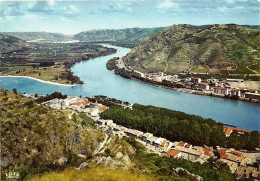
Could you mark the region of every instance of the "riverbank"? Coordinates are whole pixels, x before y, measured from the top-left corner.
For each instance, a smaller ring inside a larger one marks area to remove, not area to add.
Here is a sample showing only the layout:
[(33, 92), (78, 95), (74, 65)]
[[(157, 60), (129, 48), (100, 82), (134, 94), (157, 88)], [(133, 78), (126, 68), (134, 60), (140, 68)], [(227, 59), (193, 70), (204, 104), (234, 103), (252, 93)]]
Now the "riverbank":
[(167, 89), (173, 90), (175, 91), (187, 93), (200, 95), (216, 97), (228, 99), (235, 100), (245, 101), (247, 102), (256, 103), (260, 105), (260, 102), (256, 102), (252, 100), (251, 101), (248, 99), (243, 98), (235, 99), (228, 98), (224, 96), (220, 95), (211, 94), (209, 93), (205, 93), (201, 91), (189, 89), (183, 88), (175, 88), (169, 87), (162, 85), (154, 84), (149, 82), (143, 81), (139, 79), (133, 78), (130, 79), (135, 80), (139, 82), (154, 86)]
[(166, 81), (165, 83), (164, 81), (160, 82), (151, 80), (139, 76), (134, 73), (129, 69), (125, 65), (121, 58), (114, 58), (110, 60), (109, 60), (106, 65), (107, 69), (115, 72), (115, 74), (119, 75), (125, 78), (135, 80), (139, 82), (155, 86), (180, 92), (190, 93), (193, 94), (209, 96), (233, 100), (237, 100), (242, 101), (253, 103), (260, 105), (260, 100), (255, 99), (251, 99), (243, 97), (236, 97), (226, 95), (214, 94), (210, 91), (205, 91), (196, 89), (192, 89), (192, 87), (188, 88), (180, 84), (173, 84)]
[(78, 85), (76, 84), (68, 85), (70, 84), (64, 84), (53, 82), (47, 81), (33, 77), (27, 76), (21, 76), (7, 75), (3, 75), (5, 76), (1, 75), (0, 78), (2, 77), (6, 78), (4, 77), (16, 78), (14, 77), (21, 78), (26, 78), (38, 81), (44, 83), (46, 83), (56, 85), (63, 86), (72, 87)]

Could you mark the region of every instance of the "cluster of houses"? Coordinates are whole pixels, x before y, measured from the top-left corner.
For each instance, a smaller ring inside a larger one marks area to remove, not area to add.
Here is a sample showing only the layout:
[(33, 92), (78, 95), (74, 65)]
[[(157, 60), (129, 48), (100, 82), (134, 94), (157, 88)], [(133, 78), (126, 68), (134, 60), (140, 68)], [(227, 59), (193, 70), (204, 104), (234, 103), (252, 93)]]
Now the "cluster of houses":
[[(116, 136), (123, 137), (128, 137), (132, 136), (139, 142), (143, 144), (146, 152), (154, 153), (165, 156), (183, 159), (195, 162), (203, 163), (207, 161), (211, 157), (215, 157), (213, 147), (199, 146), (194, 146), (188, 143), (182, 142), (172, 142), (164, 138), (154, 136), (152, 133), (144, 133), (140, 131), (134, 129), (130, 129), (120, 125), (115, 124), (112, 120), (106, 120), (98, 119), (97, 122), (98, 127), (103, 131), (109, 132)], [(233, 173), (236, 173), (238, 177), (245, 178), (249, 178), (244, 174), (240, 172), (241, 168), (251, 170), (250, 178), (260, 179), (260, 172), (255, 167), (247, 166), (251, 164), (255, 161), (255, 157), (251, 159), (248, 153), (241, 152), (234, 149), (229, 149), (217, 147), (216, 153), (220, 155), (219, 156), (221, 161), (227, 163)], [(234, 128), (227, 127), (224, 131), (230, 135), (234, 130), (241, 134), (249, 133), (251, 131)], [(253, 173), (254, 177), (251, 177)], [(247, 172), (248, 176), (248, 170)]]
[(192, 77), (182, 78), (182, 79), (177, 75), (168, 75), (162, 72), (154, 73), (144, 73), (134, 70), (132, 70), (132, 74), (138, 77), (144, 78), (151, 81), (157, 82), (161, 82), (165, 80), (174, 83), (178, 84), (187, 89), (191, 89), (199, 91), (205, 94), (212, 94), (218, 96), (225, 96), (236, 97), (248, 100), (251, 99), (258, 101), (260, 100), (260, 94), (258, 90), (236, 89), (231, 87), (228, 82), (242, 82), (245, 80), (241, 79), (227, 79), (224, 81), (219, 81), (221, 80), (210, 78), (212, 79), (202, 79), (198, 77)]
[(89, 101), (87, 100), (89, 99), (78, 97), (70, 97), (70, 96), (65, 99), (53, 99), (49, 101), (44, 102), (43, 104), (47, 106), (51, 107), (55, 109), (71, 109), (76, 111), (85, 113), (91, 116), (92, 117), (97, 117), (99, 114), (100, 113), (107, 109), (107, 107), (101, 104), (97, 103), (93, 103)]
[(154, 136), (152, 133), (146, 133), (133, 129), (127, 128), (123, 126), (115, 124), (112, 120), (106, 120), (98, 119), (97, 122), (98, 127), (103, 131), (109, 132), (113, 134), (114, 135), (121, 137), (133, 137), (139, 142), (143, 144), (145, 148), (145, 151), (152, 153), (156, 153), (156, 154), (168, 156), (170, 157), (181, 158), (192, 161), (197, 162), (203, 163), (206, 162), (209, 157), (214, 156), (213, 149), (212, 147), (193, 146), (190, 144), (180, 141), (182, 142), (172, 142), (164, 138)]
[(227, 164), (231, 170), (232, 173), (235, 173), (238, 178), (250, 178), (253, 180), (259, 180), (260, 178), (260, 168), (253, 167), (253, 164), (254, 160), (250, 158), (249, 154), (231, 149), (221, 148), (217, 148), (217, 151), (219, 155), (221, 161)]
[[(79, 97), (68, 97), (65, 99), (55, 99), (42, 103), (45, 105), (51, 107), (55, 109), (71, 109), (77, 111), (82, 112), (88, 115), (94, 119), (98, 128), (103, 131), (112, 134), (121, 138), (124, 137), (134, 137), (136, 141), (137, 141), (144, 145), (145, 151), (156, 154), (171, 157), (184, 159), (195, 162), (203, 163), (207, 161), (210, 157), (214, 157), (218, 154), (221, 161), (225, 162), (230, 167), (231, 171), (237, 175), (237, 177), (245, 178), (249, 178), (260, 179), (260, 174), (259, 169), (248, 165), (248, 163), (252, 165), (255, 160), (255, 157), (251, 158), (250, 154), (242, 152), (232, 149), (221, 148), (217, 147), (217, 150), (213, 150), (213, 147), (201, 146), (194, 146), (188, 143), (180, 141), (181, 142), (172, 142), (164, 138), (157, 137), (151, 133), (145, 133), (139, 130), (131, 129), (115, 123), (111, 120), (104, 120), (99, 118), (99, 114), (109, 108), (101, 104), (90, 102), (88, 99)], [(228, 127), (224, 129), (226, 136), (230, 136), (231, 132), (236, 132), (242, 134), (250, 133), (251, 131)]]

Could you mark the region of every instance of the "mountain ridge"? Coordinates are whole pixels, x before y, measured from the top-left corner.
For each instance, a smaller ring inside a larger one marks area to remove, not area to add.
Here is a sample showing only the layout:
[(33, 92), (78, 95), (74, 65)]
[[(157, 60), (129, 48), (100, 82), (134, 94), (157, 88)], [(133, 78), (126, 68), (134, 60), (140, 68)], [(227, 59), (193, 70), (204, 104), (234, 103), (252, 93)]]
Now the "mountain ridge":
[(145, 72), (154, 72), (161, 71), (173, 73), (182, 72), (194, 72), (217, 73), (229, 73), (254, 74), (254, 72), (247, 67), (254, 65), (260, 66), (259, 65), (260, 56), (259, 51), (260, 30), (234, 24), (214, 25), (204, 28), (191, 25), (183, 24), (181, 25), (173, 25), (161, 31), (142, 42), (131, 50), (124, 58), (125, 62), (134, 69)]

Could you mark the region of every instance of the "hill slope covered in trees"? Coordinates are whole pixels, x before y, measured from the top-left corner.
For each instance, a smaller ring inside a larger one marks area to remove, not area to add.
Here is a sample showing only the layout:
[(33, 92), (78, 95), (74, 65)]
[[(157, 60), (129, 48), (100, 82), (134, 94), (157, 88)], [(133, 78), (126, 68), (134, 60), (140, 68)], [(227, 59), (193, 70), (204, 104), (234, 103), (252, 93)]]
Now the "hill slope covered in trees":
[(19, 50), (23, 50), (27, 49), (32, 46), (32, 45), (16, 37), (2, 34), (0, 34), (0, 53), (7, 52), (15, 51)]
[(135, 69), (145, 72), (161, 71), (168, 72), (192, 72), (225, 73), (250, 74), (259, 73), (260, 55), (260, 30), (255, 28), (233, 24), (227, 24), (225, 25), (200, 26), (184, 25), (174, 25), (152, 36), (138, 45), (129, 52), (125, 58), (126, 63)]
[(164, 29), (163, 27), (159, 27), (157, 28), (137, 28), (117, 29), (111, 29), (97, 30), (85, 31), (74, 35), (74, 39), (77, 39), (81, 41), (106, 41), (110, 42), (115, 45), (133, 48), (135, 46), (142, 41), (156, 33)]

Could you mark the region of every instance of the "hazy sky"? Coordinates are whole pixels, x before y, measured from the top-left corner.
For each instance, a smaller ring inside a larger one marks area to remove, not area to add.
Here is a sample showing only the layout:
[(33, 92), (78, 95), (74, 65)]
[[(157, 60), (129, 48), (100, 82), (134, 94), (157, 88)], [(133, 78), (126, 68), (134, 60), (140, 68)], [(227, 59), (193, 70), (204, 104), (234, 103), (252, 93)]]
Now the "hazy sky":
[(140, 1), (79, 1), (56, 1), (52, 0), (46, 1), (0, 1), (0, 32), (17, 31), (36, 31), (59, 32), (67, 34), (72, 34), (93, 29), (116, 29), (136, 27), (152, 27), (169, 26), (175, 24), (188, 24), (197, 25), (234, 23), (238, 24), (259, 25), (259, 18), (260, 0), (190, 0)]

